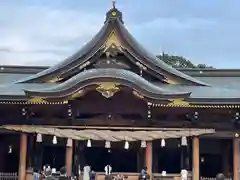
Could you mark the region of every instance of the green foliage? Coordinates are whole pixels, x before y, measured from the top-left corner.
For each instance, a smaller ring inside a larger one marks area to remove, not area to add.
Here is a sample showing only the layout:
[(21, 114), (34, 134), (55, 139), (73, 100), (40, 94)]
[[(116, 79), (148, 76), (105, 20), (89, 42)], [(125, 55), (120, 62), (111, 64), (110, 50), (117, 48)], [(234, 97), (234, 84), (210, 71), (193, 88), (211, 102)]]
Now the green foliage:
[(163, 53), (162, 55), (158, 55), (156, 56), (167, 64), (170, 65), (175, 68), (212, 68), (214, 67), (208, 66), (205, 64), (201, 64), (195, 65), (189, 60), (181, 56), (174, 56)]

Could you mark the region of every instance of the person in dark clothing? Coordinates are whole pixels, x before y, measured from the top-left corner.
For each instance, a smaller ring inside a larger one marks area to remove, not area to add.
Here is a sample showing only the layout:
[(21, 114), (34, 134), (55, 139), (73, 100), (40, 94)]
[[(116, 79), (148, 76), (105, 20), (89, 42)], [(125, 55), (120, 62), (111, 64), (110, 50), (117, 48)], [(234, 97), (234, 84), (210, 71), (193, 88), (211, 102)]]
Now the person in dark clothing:
[(33, 174), (33, 180), (39, 180), (40, 174), (40, 172), (35, 168), (34, 167)]
[(61, 167), (60, 170), (60, 175), (58, 179), (59, 180), (69, 180), (68, 176), (67, 175), (67, 171), (65, 167)]
[(44, 174), (45, 174), (45, 178), (42, 180), (57, 180), (57, 178), (53, 177), (52, 174), (52, 169), (50, 168), (46, 168)]
[(220, 173), (218, 175), (217, 173), (216, 180), (225, 180), (225, 178), (224, 174)]
[(146, 166), (144, 167), (143, 168), (141, 171), (139, 178), (139, 180), (148, 180), (150, 177), (148, 173), (147, 172), (147, 167)]

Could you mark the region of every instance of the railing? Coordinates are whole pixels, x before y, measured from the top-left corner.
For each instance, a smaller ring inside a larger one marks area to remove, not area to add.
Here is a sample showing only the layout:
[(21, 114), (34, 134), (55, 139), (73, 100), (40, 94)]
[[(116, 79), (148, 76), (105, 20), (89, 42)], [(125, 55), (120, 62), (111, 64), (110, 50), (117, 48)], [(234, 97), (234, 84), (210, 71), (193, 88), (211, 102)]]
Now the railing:
[[(115, 172), (110, 175), (117, 176), (115, 175), (120, 174), (127, 177), (127, 180), (138, 180), (140, 173), (132, 173), (118, 172), (120, 173)], [(105, 176), (105, 173), (101, 172), (96, 172), (96, 178), (94, 179), (99, 180), (104, 180)]]
[[(152, 176), (152, 180), (181, 180), (180, 175), (180, 173), (175, 173), (177, 174), (171, 173), (169, 173), (164, 176), (163, 177), (162, 173), (153, 173)], [(189, 173), (189, 175), (188, 179), (191, 180), (191, 173)]]
[[(214, 177), (201, 177), (200, 180), (216, 180), (216, 178)], [(232, 180), (232, 178), (227, 178), (224, 180)]]
[(12, 173), (8, 173), (0, 172), (0, 180), (18, 180), (18, 177), (17, 172)]

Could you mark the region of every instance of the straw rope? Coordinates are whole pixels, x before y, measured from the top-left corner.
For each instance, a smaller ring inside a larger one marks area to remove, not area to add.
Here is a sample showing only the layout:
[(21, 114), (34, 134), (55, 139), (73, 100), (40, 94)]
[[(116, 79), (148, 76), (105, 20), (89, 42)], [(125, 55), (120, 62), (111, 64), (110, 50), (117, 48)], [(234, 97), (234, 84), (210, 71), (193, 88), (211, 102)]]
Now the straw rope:
[(104, 141), (102, 140), (114, 142), (127, 140), (128, 141), (140, 141), (138, 140), (146, 141), (150, 141), (165, 138), (163, 139), (176, 138), (180, 138), (184, 136), (186, 137), (193, 136), (199, 136), (205, 134), (210, 134), (215, 133), (215, 129), (182, 129), (184, 130), (178, 129), (177, 130), (171, 129), (160, 130), (142, 131), (129, 131), (131, 130), (126, 131), (122, 130), (118, 131), (105, 130), (83, 129), (85, 130), (68, 129), (64, 129), (48, 127), (32, 126), (20, 126), (9, 125), (5, 126), (2, 126), (2, 128), (12, 131), (28, 133), (37, 133), (45, 135), (54, 135), (58, 137), (67, 138), (78, 140), (83, 140), (92, 139), (90, 140)]

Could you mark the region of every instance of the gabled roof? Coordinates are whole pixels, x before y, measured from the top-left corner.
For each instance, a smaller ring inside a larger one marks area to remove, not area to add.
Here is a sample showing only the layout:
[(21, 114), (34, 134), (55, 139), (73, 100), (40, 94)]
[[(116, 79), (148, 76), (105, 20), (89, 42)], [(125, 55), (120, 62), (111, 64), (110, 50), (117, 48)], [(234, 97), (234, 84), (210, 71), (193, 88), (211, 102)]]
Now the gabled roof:
[[(230, 105), (240, 105), (240, 95), (238, 89), (203, 86), (169, 85), (171, 84), (154, 84), (145, 80), (144, 78), (130, 71), (122, 69), (100, 69), (95, 69), (87, 70), (77, 75), (62, 83), (23, 83), (11, 84), (0, 86), (0, 104), (15, 101), (29, 102), (29, 99), (38, 97), (37, 101), (46, 102), (63, 102), (70, 97), (80, 97), (75, 94), (82, 96), (84, 91), (88, 91), (89, 88), (94, 89), (102, 93), (112, 90), (118, 92), (120, 88), (128, 87), (133, 93), (137, 93), (139, 98), (146, 98), (150, 102), (165, 103), (175, 99), (181, 99), (186, 101), (191, 104), (185, 106), (189, 107), (193, 106), (200, 107), (206, 107), (201, 105), (215, 105), (214, 107), (230, 107)], [(108, 84), (108, 87), (101, 87), (102, 84)], [(35, 102), (37, 104), (36, 100), (34, 100)]]
[(146, 97), (153, 99), (158, 99), (163, 100), (161, 99), (176, 98), (186, 98), (190, 96), (191, 92), (171, 91), (167, 89), (157, 86), (149, 82), (140, 76), (130, 71), (122, 69), (105, 69), (95, 69), (87, 70), (77, 75), (62, 83), (50, 88), (40, 88), (32, 90), (30, 89), (26, 89), (24, 90), (27, 95), (33, 97), (35, 96), (49, 98), (53, 98), (66, 97), (86, 87), (91, 85), (100, 84), (103, 82), (112, 82), (135, 89), (138, 92)]
[[(87, 44), (83, 48), (73, 55), (65, 60), (51, 67), (34, 67), (30, 68), (26, 67), (21, 67), (21, 75), (31, 75), (21, 80), (16, 79), (15, 83), (11, 78), (11, 83), (0, 85), (0, 103), (7, 104), (10, 102), (27, 104), (28, 102), (41, 103), (64, 102), (70, 99), (74, 99), (81, 96), (85, 91), (94, 90), (100, 92), (103, 96), (108, 98), (120, 90), (130, 89), (133, 94), (149, 103), (158, 103), (163, 106), (170, 102), (169, 106), (200, 107), (213, 107), (217, 108), (224, 107), (222, 108), (240, 107), (240, 98), (239, 89), (235, 88), (222, 88), (207, 84), (198, 79), (183, 73), (197, 73), (193, 70), (178, 70), (166, 64), (144, 49), (132, 36), (127, 30), (124, 25), (122, 17), (122, 13), (114, 7), (107, 12), (105, 23), (97, 35)], [(102, 54), (105, 54), (108, 59), (110, 54), (114, 56), (115, 52), (121, 52), (130, 62), (138, 67), (141, 71), (137, 73), (131, 69), (98, 67), (88, 66), (92, 63), (99, 60)], [(0, 68), (0, 76), (5, 73), (4, 77), (7, 79), (11, 75), (17, 76), (17, 73), (12, 75), (10, 71), (14, 71), (14, 67), (9, 66)], [(144, 74), (139, 73), (144, 70), (161, 81), (154, 82), (146, 80)], [(202, 71), (196, 72), (202, 74), (209, 71), (202, 70)], [(187, 101), (187, 103), (179, 104), (179, 101)], [(53, 81), (53, 79), (60, 79), (64, 81)], [(66, 78), (65, 74), (72, 75)], [(91, 69), (85, 69), (85, 67), (91, 67)], [(171, 102), (178, 101), (176, 104)], [(77, 72), (72, 74), (71, 72)]]
[(158, 78), (164, 76), (169, 83), (173, 82), (179, 84), (205, 85), (209, 85), (208, 84), (187, 75), (168, 65), (159, 59), (154, 55), (150, 53), (139, 44), (129, 32), (125, 27), (123, 21), (122, 17), (122, 13), (114, 7), (107, 12), (106, 16), (106, 20), (103, 26), (97, 34), (93, 38), (93, 39), (82, 48), (73, 55), (59, 63), (51, 67), (28, 78), (19, 82), (45, 82), (50, 81), (57, 78), (61, 78), (65, 74), (76, 69), (80, 70), (89, 65), (90, 61), (94, 59), (96, 60), (102, 53), (106, 53), (110, 48), (114, 48), (118, 50), (125, 55), (128, 59), (141, 68), (146, 71), (150, 71), (155, 73)]
[[(240, 77), (240, 69), (220, 69), (196, 68), (175, 68), (179, 71), (192, 77), (214, 77), (218, 78), (227, 77)], [(51, 68), (48, 66), (28, 66), (10, 65), (5, 65), (0, 67), (0, 75), (3, 74), (17, 74), (17, 75), (21, 74), (25, 74), (31, 76), (35, 75), (45, 70)]]

